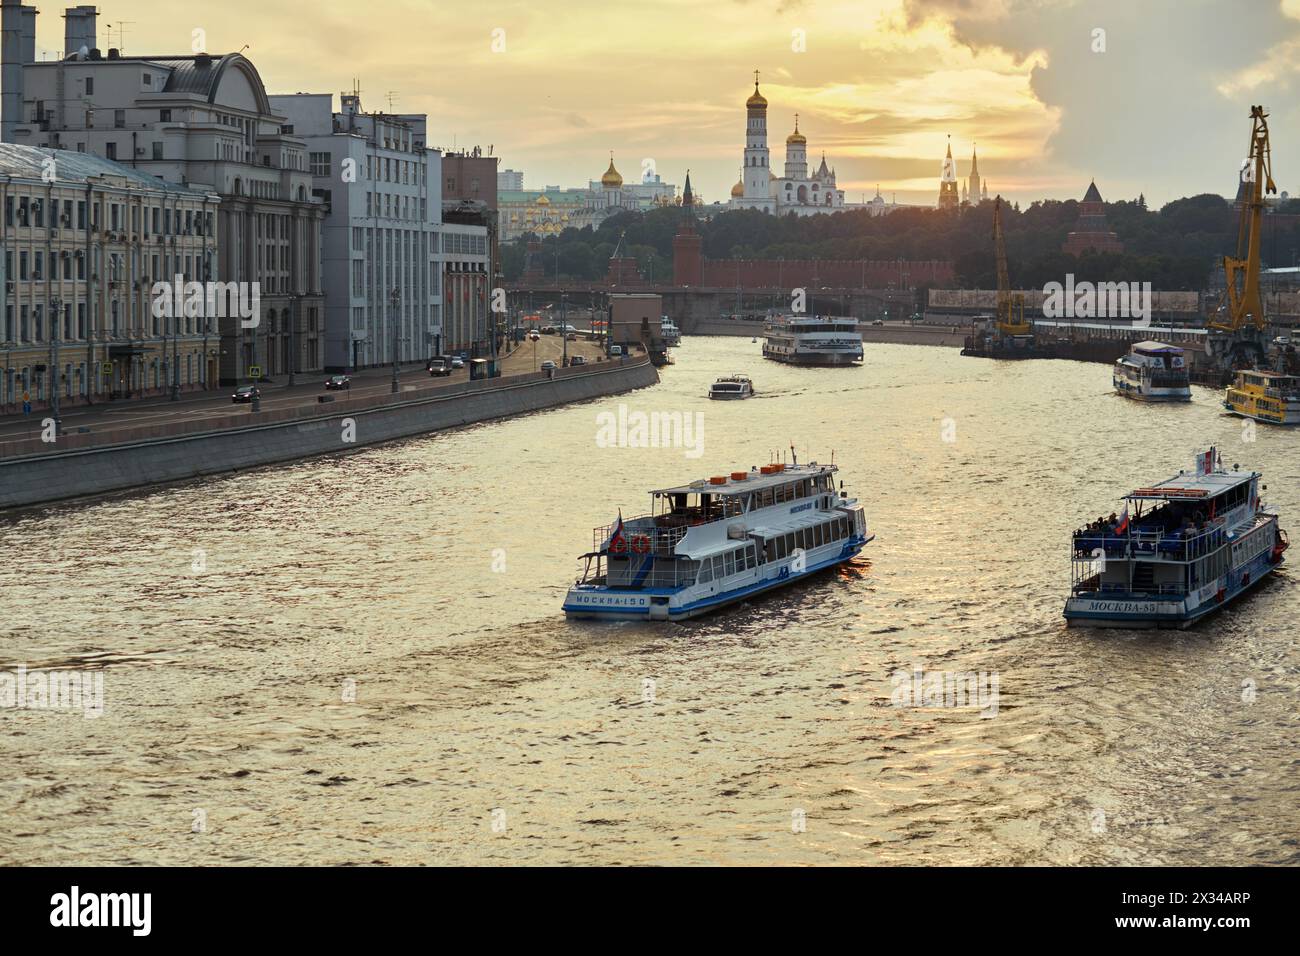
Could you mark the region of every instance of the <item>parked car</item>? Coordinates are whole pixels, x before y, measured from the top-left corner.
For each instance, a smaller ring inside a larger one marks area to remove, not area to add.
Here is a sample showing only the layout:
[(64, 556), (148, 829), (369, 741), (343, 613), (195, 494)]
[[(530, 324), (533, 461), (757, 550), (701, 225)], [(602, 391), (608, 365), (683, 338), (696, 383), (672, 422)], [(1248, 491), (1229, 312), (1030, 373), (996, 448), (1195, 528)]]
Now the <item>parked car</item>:
[(545, 326), (541, 328), (541, 334), (550, 335), (556, 334), (558, 330), (557, 330), (555, 326)]
[(341, 374), (331, 375), (325, 382), (324, 386), (326, 390), (341, 390), (345, 389), (350, 390), (350, 379), (347, 375)]
[(581, 366), (587, 364), (585, 357), (580, 355), (577, 355), (570, 357), (569, 362), (570, 366)]
[(541, 363), (540, 368), (543, 371), (552, 371), (557, 368), (557, 364), (551, 360), (546, 360)]
[(621, 346), (617, 345), (614, 345), (610, 347), (609, 353), (611, 357), (619, 357), (623, 355), (623, 350)]
[(872, 321), (872, 326), (882, 326), (886, 323), (881, 319), (878, 318)]
[(451, 369), (460, 369), (464, 367), (464, 359), (458, 356), (453, 356), (451, 359)]
[(431, 359), (426, 368), (431, 376), (450, 376), (452, 373), (452, 364), (450, 360), (440, 357)]
[(232, 395), (232, 403), (251, 403), (255, 397), (260, 397), (260, 389), (253, 385), (242, 385), (237, 387)]

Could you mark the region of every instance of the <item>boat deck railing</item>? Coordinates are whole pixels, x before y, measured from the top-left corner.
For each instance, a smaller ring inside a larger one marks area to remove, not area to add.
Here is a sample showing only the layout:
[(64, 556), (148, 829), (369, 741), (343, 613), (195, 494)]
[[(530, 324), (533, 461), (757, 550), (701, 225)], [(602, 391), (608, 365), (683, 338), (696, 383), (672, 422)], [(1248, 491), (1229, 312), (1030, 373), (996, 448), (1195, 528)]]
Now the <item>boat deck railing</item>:
[(1217, 523), (1190, 536), (1180, 532), (1134, 529), (1127, 537), (1098, 532), (1086, 532), (1073, 536), (1075, 558), (1082, 560), (1097, 557), (1098, 550), (1108, 558), (1187, 563), (1213, 553), (1228, 541), (1222, 525)]
[[(628, 543), (628, 553), (634, 554), (651, 552), (660, 556), (670, 555), (689, 529), (689, 523), (656, 525), (654, 517), (649, 515), (624, 520), (623, 534)], [(614, 525), (593, 528), (593, 551), (600, 551), (609, 539), (614, 529)], [(637, 551), (638, 538), (646, 539), (641, 545), (646, 550)]]
[(1072, 589), (1075, 594), (1137, 594), (1156, 595), (1163, 598), (1178, 598), (1190, 593), (1190, 589), (1180, 583), (1165, 583), (1142, 588), (1135, 588), (1123, 582), (1109, 583), (1101, 583), (1095, 578), (1075, 584)]

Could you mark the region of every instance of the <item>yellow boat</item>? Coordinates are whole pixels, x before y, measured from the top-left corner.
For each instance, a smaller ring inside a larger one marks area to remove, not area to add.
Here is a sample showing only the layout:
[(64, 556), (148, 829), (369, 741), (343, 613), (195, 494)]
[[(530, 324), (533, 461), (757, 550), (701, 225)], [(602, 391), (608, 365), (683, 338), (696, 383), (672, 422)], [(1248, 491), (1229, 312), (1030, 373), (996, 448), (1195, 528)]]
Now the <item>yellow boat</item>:
[(1235, 383), (1227, 391), (1224, 407), (1232, 413), (1264, 422), (1282, 425), (1300, 425), (1300, 377), (1266, 370), (1251, 370), (1237, 372)]

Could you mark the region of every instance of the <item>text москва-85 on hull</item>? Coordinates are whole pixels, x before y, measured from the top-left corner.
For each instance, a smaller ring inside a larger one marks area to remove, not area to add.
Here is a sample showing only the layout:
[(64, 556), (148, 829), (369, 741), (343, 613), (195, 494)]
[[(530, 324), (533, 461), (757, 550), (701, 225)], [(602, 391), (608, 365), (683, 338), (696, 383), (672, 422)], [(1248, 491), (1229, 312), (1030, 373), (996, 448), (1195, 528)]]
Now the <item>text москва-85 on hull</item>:
[(1073, 533), (1073, 587), (1063, 613), (1070, 626), (1141, 628), (1186, 628), (1247, 592), (1278, 567), (1288, 546), (1287, 534), (1279, 528), (1278, 515), (1267, 510), (1260, 498), (1260, 473), (1225, 470), (1215, 448), (1198, 456), (1195, 473), (1181, 472), (1155, 486), (1138, 489), (1127, 495), (1121, 516), (1101, 519)]

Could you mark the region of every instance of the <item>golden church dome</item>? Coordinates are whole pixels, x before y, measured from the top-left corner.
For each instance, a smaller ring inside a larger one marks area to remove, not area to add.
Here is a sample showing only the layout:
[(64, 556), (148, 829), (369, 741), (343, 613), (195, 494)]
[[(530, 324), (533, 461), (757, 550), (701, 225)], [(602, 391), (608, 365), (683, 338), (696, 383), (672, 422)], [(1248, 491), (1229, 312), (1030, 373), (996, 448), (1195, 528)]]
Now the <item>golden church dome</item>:
[(743, 181), (738, 181), (731, 189), (730, 195), (734, 198), (739, 198), (744, 196), (744, 186)]
[(609, 188), (620, 188), (623, 184), (623, 179), (616, 169), (611, 155), (609, 166), (601, 179), (602, 186)]
[(754, 93), (747, 99), (746, 104), (747, 108), (766, 108), (768, 104), (767, 100), (759, 91), (758, 81), (756, 79)]
[(786, 140), (787, 145), (800, 144), (806, 144), (806, 137), (798, 131), (798, 117), (796, 113), (795, 130)]
[(550, 201), (547, 196), (541, 194), (536, 201), (537, 205), (544, 205), (542, 206), (550, 205)]

